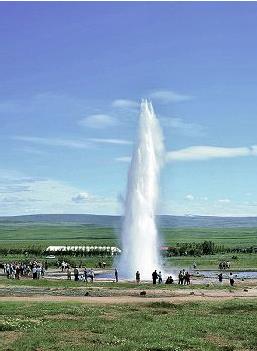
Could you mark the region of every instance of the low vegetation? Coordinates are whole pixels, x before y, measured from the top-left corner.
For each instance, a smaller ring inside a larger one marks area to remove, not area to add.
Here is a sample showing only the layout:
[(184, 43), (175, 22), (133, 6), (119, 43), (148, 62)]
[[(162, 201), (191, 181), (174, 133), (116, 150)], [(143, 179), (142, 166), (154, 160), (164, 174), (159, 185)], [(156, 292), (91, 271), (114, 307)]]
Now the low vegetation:
[(16, 302), (0, 303), (0, 349), (4, 351), (44, 351), (49, 350), (68, 351), (73, 350), (82, 351), (93, 350), (114, 351), (140, 351), (236, 351), (257, 350), (257, 300), (240, 301), (234, 300), (212, 303), (208, 302), (176, 304), (162, 302), (158, 302), (141, 305), (115, 305), (107, 306), (72, 303), (33, 303)]
[[(251, 270), (257, 269), (257, 228), (165, 228), (160, 230), (163, 238), (163, 246), (169, 247), (168, 251), (164, 251), (164, 263), (169, 266), (188, 268), (192, 267), (195, 262), (198, 269), (216, 269), (220, 261), (230, 261), (232, 270), (244, 269)], [(0, 224), (0, 264), (6, 262), (17, 261), (44, 260), (47, 255), (45, 251), (48, 246), (53, 245), (72, 245), (81, 246), (85, 245), (96, 246), (119, 246), (118, 234), (115, 229), (90, 225), (74, 224), (41, 224), (13, 223), (3, 224)], [(100, 261), (105, 261), (107, 268), (112, 266), (114, 257), (98, 252), (84, 254), (86, 253), (74, 252), (69, 255), (60, 253), (55, 255), (57, 259), (48, 259), (48, 266), (58, 266), (58, 261), (64, 260), (72, 265), (80, 265), (94, 268), (98, 266)]]

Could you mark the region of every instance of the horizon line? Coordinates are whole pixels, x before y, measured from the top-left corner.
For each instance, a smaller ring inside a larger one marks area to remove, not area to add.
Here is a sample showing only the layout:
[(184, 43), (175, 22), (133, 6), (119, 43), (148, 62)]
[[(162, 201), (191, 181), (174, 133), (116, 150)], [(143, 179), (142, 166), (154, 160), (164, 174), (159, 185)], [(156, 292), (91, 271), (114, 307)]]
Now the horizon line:
[[(0, 218), (25, 217), (23, 216), (57, 216), (55, 215), (62, 216), (67, 216), (67, 215), (72, 216), (76, 216), (80, 215), (85, 216), (91, 215), (89, 216), (101, 216), (118, 217), (122, 217), (125, 215), (121, 214), (105, 214), (85, 213), (38, 213), (34, 214), (30, 213), (32, 214), (27, 214), (7, 215), (0, 215)], [(221, 218), (257, 218), (257, 215), (213, 215), (193, 214), (180, 214), (182, 215), (176, 214), (157, 214), (154, 216), (160, 216), (181, 217), (185, 217), (189, 218), (196, 217), (202, 217)]]

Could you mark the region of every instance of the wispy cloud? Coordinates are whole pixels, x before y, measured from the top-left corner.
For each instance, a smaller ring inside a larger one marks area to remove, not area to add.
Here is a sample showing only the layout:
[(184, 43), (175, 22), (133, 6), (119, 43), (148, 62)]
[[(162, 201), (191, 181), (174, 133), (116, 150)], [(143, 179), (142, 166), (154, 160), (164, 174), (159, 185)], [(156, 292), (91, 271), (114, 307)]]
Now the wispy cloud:
[(72, 201), (76, 203), (79, 203), (87, 201), (91, 199), (92, 198), (92, 194), (91, 196), (90, 194), (85, 192), (80, 192), (82, 193), (77, 194), (74, 196), (72, 196)]
[(112, 116), (105, 114), (93, 114), (95, 115), (90, 115), (78, 121), (78, 124), (84, 127), (87, 127), (95, 129), (100, 129), (108, 127), (111, 127), (119, 125), (119, 123), (118, 119)]
[(227, 158), (240, 157), (253, 156), (257, 156), (257, 146), (245, 147), (226, 148), (226, 147), (202, 146), (192, 146), (187, 148), (174, 151), (167, 152), (166, 157), (166, 161), (184, 161), (205, 160), (219, 158)]
[(8, 193), (17, 193), (30, 191), (30, 185), (18, 184), (20, 183), (16, 184), (15, 183), (13, 184), (0, 184), (0, 192), (3, 193), (3, 192), (7, 194)]
[(186, 200), (193, 201), (194, 200), (194, 196), (191, 194), (187, 194), (185, 197)]
[(131, 157), (129, 156), (123, 156), (115, 158), (116, 161), (121, 162), (126, 162), (127, 163), (131, 161)]
[(139, 107), (139, 103), (135, 101), (127, 99), (117, 99), (112, 102), (112, 106), (116, 108), (130, 108), (134, 109)]
[(128, 145), (132, 144), (132, 142), (127, 140), (121, 139), (117, 139), (109, 138), (111, 139), (101, 138), (91, 138), (87, 140), (91, 141), (89, 142), (100, 143), (109, 144), (124, 145)]
[(70, 139), (54, 138), (35, 137), (25, 136), (16, 136), (11, 138), (17, 140), (31, 143), (44, 145), (49, 146), (56, 146), (81, 149), (86, 149), (90, 147), (92, 145), (87, 141), (82, 141)]
[[(29, 143), (40, 145), (50, 146), (57, 147), (63, 147), (79, 149), (86, 149), (92, 147), (93, 144), (103, 144), (124, 145), (129, 145), (133, 143), (128, 140), (123, 139), (109, 138), (90, 138), (82, 140), (71, 139), (55, 138), (34, 137), (28, 136), (15, 136), (11, 138), (13, 139)], [(23, 151), (33, 153), (33, 149), (29, 148), (30, 149), (25, 148)], [(36, 154), (43, 154), (45, 153), (38, 150), (34, 150)]]
[(15, 215), (39, 213), (116, 213), (118, 207), (118, 203), (116, 198), (107, 197), (92, 193), (76, 187), (68, 183), (56, 180), (45, 178), (45, 179), (29, 177), (22, 174), (10, 171), (10, 177), (6, 181), (7, 170), (0, 170), (0, 215)]
[(71, 197), (72, 202), (78, 204), (86, 204), (91, 205), (95, 204), (102, 205), (105, 203), (107, 203), (107, 204), (113, 201), (118, 201), (116, 200), (105, 197), (100, 196), (86, 192), (80, 192)]
[(219, 199), (218, 202), (221, 203), (226, 204), (227, 202), (227, 204), (231, 202), (231, 200), (227, 198), (223, 198), (225, 199)]
[(193, 99), (193, 96), (183, 94), (170, 90), (155, 90), (157, 91), (153, 91), (149, 96), (154, 100), (156, 100), (163, 103), (170, 103), (187, 101)]
[[(197, 161), (222, 158), (246, 157), (249, 156), (257, 156), (257, 146), (254, 146), (248, 147), (239, 147), (231, 148), (208, 146), (193, 146), (183, 149), (166, 152), (166, 162), (175, 161)], [(114, 159), (120, 162), (131, 162), (131, 156), (122, 156)]]
[(170, 117), (159, 117), (161, 124), (165, 127), (171, 128), (175, 130), (177, 130), (183, 134), (189, 136), (201, 136), (205, 135), (205, 127), (199, 124), (195, 123), (191, 123), (185, 122), (182, 118)]

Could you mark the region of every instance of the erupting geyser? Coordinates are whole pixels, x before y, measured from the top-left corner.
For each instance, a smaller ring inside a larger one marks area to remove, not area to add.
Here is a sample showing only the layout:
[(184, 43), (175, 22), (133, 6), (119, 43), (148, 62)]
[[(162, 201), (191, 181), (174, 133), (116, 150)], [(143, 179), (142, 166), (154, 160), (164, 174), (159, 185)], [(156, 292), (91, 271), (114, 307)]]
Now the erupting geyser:
[(152, 272), (156, 269), (160, 269), (159, 248), (158, 233), (155, 221), (155, 215), (158, 198), (158, 194), (159, 174), (163, 159), (164, 149), (162, 132), (151, 103), (147, 101), (142, 101), (139, 124), (138, 138), (135, 146), (128, 175), (126, 199), (125, 200), (125, 207), (124, 220), (122, 230), (122, 254), (120, 264), (120, 270), (125, 277), (131, 279), (135, 279), (135, 274), (138, 269), (142, 279), (151, 279)]

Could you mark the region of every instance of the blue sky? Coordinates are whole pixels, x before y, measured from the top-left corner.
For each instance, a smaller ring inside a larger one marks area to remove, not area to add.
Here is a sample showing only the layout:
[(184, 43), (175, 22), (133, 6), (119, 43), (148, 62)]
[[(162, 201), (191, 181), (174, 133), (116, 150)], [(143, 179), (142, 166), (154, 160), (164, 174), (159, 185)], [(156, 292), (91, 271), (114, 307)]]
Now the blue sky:
[(257, 4), (253, 2), (150, 2), (107, 2), (103, 3), (71, 2), (16, 2), (1, 3), (0, 7), (0, 215), (39, 213), (122, 213), (119, 197), (124, 195), (128, 168), (137, 126), (138, 104), (141, 98), (150, 98), (163, 128), (167, 153), (167, 162), (162, 172), (159, 211), (168, 214), (257, 215), (257, 189), (256, 185), (257, 163), (257, 106), (256, 102), (257, 86)]

